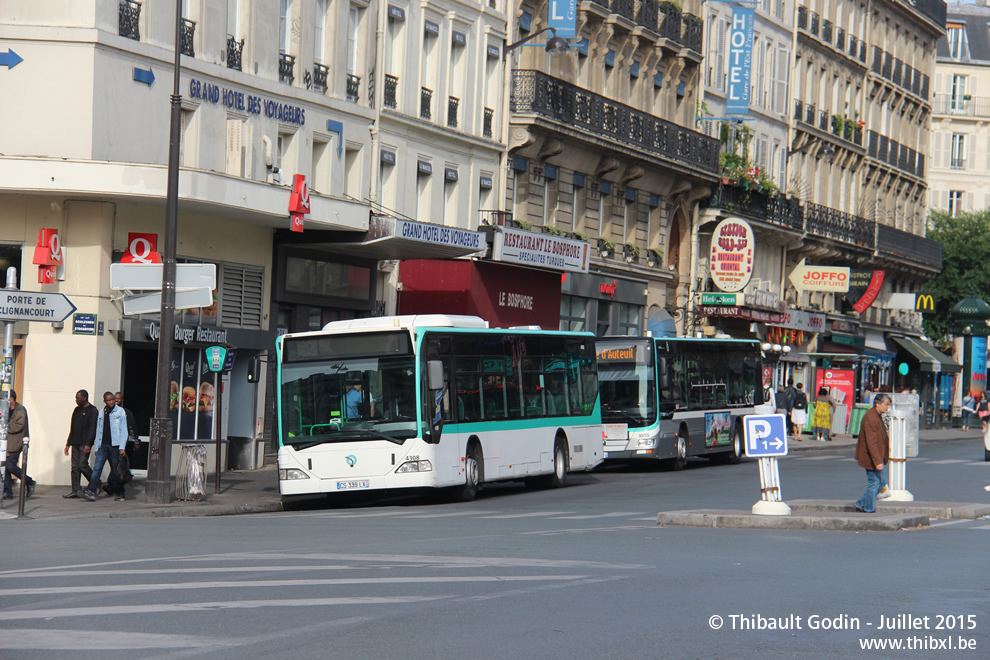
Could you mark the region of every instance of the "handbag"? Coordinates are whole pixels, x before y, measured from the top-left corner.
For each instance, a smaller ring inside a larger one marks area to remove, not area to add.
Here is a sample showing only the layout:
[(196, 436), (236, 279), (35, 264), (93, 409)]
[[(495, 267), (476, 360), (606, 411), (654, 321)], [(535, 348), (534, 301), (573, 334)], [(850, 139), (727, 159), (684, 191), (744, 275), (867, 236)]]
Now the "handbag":
[(124, 485), (128, 483), (132, 480), (133, 476), (130, 470), (128, 458), (124, 455), (119, 457), (114, 468), (113, 475), (117, 484)]

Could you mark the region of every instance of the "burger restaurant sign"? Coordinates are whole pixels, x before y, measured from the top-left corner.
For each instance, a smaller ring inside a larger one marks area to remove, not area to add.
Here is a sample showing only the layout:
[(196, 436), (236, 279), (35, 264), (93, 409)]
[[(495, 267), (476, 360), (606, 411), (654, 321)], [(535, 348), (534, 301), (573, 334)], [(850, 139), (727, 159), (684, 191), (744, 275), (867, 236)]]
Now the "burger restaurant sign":
[[(227, 344), (227, 330), (206, 326), (187, 326), (175, 324), (173, 340), (187, 345), (192, 342), (214, 344)], [(152, 321), (148, 327), (148, 338), (152, 341), (158, 341), (161, 333), (160, 325)]]

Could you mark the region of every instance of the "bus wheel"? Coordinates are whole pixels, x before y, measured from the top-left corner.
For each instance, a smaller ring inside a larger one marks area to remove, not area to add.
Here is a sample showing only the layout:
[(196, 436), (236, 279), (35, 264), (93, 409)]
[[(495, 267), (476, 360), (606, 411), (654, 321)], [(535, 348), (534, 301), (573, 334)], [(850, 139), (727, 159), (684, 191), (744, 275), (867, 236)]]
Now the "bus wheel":
[(555, 440), (553, 466), (553, 473), (549, 475), (545, 478), (545, 485), (549, 488), (560, 488), (564, 487), (567, 478), (568, 456), (566, 441), (559, 437)]
[(686, 465), (687, 461), (686, 448), (686, 442), (685, 438), (678, 434), (676, 444), (676, 457), (671, 459), (667, 459), (666, 464), (667, 468), (676, 471), (682, 470)]
[(457, 499), (464, 502), (473, 501), (476, 497), (483, 478), (482, 455), (480, 447), (476, 444), (471, 444), (468, 449), (465, 461), (465, 486), (455, 487)]
[(742, 433), (739, 426), (736, 426), (732, 438), (732, 450), (727, 454), (728, 462), (732, 464), (737, 464), (741, 462), (744, 452)]

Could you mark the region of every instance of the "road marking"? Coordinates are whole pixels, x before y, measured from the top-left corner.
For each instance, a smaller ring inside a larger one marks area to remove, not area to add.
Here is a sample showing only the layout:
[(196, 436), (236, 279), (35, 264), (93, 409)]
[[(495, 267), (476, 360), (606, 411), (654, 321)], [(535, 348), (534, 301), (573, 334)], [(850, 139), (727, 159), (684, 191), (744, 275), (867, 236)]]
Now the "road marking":
[(978, 526), (970, 528), (970, 529), (989, 530), (990, 530), (990, 525), (984, 525), (982, 526)]
[(831, 455), (817, 456), (811, 457), (807, 457), (795, 458), (795, 460), (808, 461), (812, 461), (829, 460), (833, 459), (840, 458), (840, 455), (836, 455)]
[(961, 459), (945, 459), (947, 460), (929, 461), (928, 464), (931, 465), (944, 465), (951, 464), (966, 463), (971, 461)]
[(847, 462), (858, 462), (856, 458), (841, 458), (840, 461)]
[(556, 520), (575, 520), (596, 519), (614, 517), (632, 516), (645, 514), (647, 512), (611, 512), (609, 513), (583, 515), (563, 516), (552, 518)]
[(195, 603), (157, 604), (92, 607), (75, 607), (0, 612), (0, 621), (43, 619), (67, 617), (117, 616), (123, 615), (163, 613), (201, 612), (238, 609), (255, 609), (267, 607), (320, 607), (340, 605), (356, 605), (418, 603), (450, 599), (452, 595), (435, 596), (348, 597), (344, 598), (286, 599), (232, 601), (222, 601)]
[(658, 517), (654, 516), (652, 517), (636, 518), (632, 518), (629, 520), (638, 521), (647, 521), (656, 522), (657, 518)]
[(583, 579), (589, 577), (585, 575), (537, 575), (533, 576), (441, 576), (333, 579), (309, 580), (210, 581), (200, 582), (125, 584), (41, 587), (0, 590), (0, 596), (68, 594), (73, 593), (120, 593), (140, 591), (175, 591), (205, 589), (223, 589), (269, 587), (275, 588), (289, 587), (393, 584), (455, 583), (549, 581)]
[(560, 511), (546, 511), (542, 512), (535, 512), (512, 514), (482, 516), (478, 516), (483, 519), (506, 519), (525, 518), (546, 516), (565, 515), (574, 512)]
[(640, 531), (648, 529), (652, 530), (655, 526), (655, 518), (650, 518), (654, 525), (630, 525), (594, 528), (575, 528), (555, 530), (545, 530), (526, 532), (520, 532), (519, 535), (545, 535), (572, 534), (590, 532), (607, 532), (636, 530)]
[(340, 519), (380, 517), (387, 517), (391, 516), (398, 517), (410, 514), (419, 514), (419, 510), (406, 511), (393, 509), (388, 511), (346, 512), (299, 513), (291, 512), (286, 512), (278, 515), (281, 517), (290, 516), (293, 518), (306, 517)]
[(933, 527), (938, 527), (958, 524), (970, 522), (974, 522), (972, 520), (964, 519), (960, 519), (958, 520), (951, 520), (943, 522), (938, 523), (934, 523), (929, 526)]
[(410, 515), (408, 516), (403, 515), (402, 518), (428, 519), (467, 516), (472, 516), (480, 514), (498, 513), (494, 511), (461, 511), (459, 512), (453, 512), (429, 514)]

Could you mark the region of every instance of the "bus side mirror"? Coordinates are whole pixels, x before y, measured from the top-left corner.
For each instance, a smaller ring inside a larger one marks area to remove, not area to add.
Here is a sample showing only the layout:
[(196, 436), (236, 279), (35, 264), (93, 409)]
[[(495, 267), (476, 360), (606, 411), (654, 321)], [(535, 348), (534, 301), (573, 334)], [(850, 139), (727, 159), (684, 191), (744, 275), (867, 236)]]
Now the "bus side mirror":
[(669, 379), (667, 367), (666, 358), (659, 358), (657, 362), (657, 367), (658, 375), (657, 382), (658, 386), (661, 390), (665, 390), (669, 388)]
[(253, 356), (250, 362), (247, 374), (247, 379), (249, 383), (256, 383), (260, 382), (261, 376), (261, 370), (262, 356), (259, 354)]
[(431, 360), (427, 362), (427, 379), (428, 389), (433, 391), (444, 389), (444, 371), (443, 362), (439, 360)]

